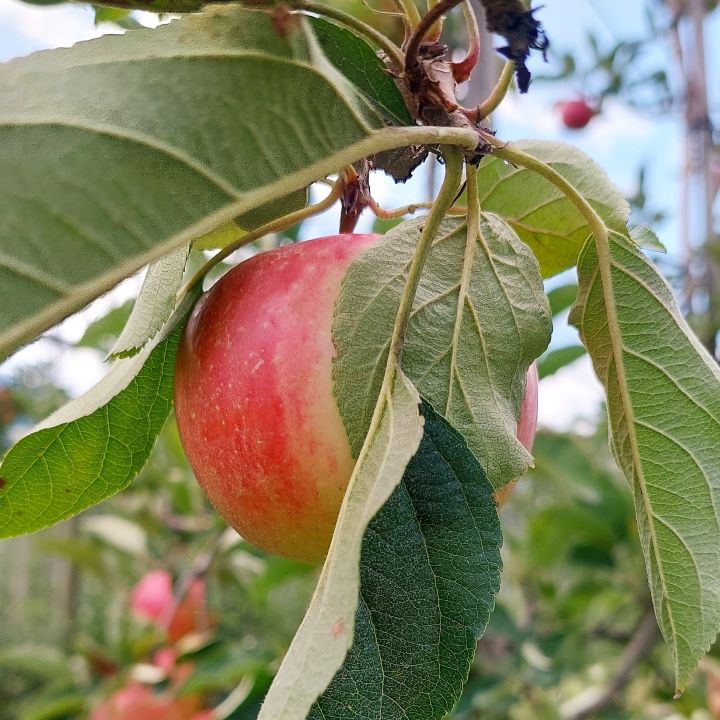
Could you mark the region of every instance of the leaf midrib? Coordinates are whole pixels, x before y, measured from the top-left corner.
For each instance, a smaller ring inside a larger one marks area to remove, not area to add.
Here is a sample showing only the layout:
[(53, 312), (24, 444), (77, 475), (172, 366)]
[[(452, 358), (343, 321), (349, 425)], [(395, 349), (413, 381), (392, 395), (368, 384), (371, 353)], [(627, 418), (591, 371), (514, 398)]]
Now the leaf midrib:
[[(613, 237), (605, 224), (607, 234), (603, 243), (597, 237), (593, 237), (599, 263), (594, 278), (599, 274), (608, 323), (608, 330), (620, 397), (624, 409), (631, 449), (631, 457), (647, 518), (656, 518), (655, 513), (651, 503), (635, 430), (636, 420), (634, 410), (629, 393), (623, 355), (624, 346), (613, 288), (612, 269), (614, 264), (610, 247)], [(660, 555), (655, 523), (649, 522), (649, 531), (664, 598), (670, 600), (663, 560)], [(675, 650), (678, 644), (678, 636), (671, 604), (666, 602), (668, 609), (667, 614), (673, 639), (673, 659), (676, 677), (679, 677), (679, 655)], [(605, 371), (609, 374), (611, 367), (611, 362)], [(606, 387), (610, 384), (607, 376), (605, 382)]]

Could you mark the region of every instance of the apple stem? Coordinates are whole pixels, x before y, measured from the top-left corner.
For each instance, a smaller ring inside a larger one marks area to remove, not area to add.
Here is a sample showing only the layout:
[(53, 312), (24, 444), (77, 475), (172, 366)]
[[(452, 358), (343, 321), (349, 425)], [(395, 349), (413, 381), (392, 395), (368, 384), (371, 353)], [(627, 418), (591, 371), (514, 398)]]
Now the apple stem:
[[(225, 527), (220, 531), (215, 533), (207, 542), (202, 551), (198, 554), (189, 570), (182, 575), (176, 583), (173, 595), (173, 601), (159, 619), (159, 626), (167, 631), (181, 603), (194, 581), (204, 577), (213, 561), (221, 549)], [(200, 630), (207, 630), (210, 625), (206, 606), (197, 626)]]

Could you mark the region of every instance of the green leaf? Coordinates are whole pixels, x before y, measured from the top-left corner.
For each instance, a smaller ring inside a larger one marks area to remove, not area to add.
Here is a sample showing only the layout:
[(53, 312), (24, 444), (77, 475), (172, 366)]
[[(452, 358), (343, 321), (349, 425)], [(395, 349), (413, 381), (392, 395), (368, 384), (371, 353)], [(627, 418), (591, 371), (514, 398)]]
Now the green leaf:
[(61, 521), (117, 493), (129, 484), (146, 462), (172, 406), (174, 359), (181, 332), (179, 327), (167, 338), (155, 341), (133, 358), (117, 361), (106, 377), (87, 393), (59, 410), (9, 450), (0, 466), (0, 538), (34, 531)]
[[(408, 328), (402, 362), (404, 371), (422, 394), (465, 438), (496, 488), (523, 474), (532, 458), (514, 436), (528, 366), (546, 349), (551, 333), (551, 318), (537, 263), (532, 253), (500, 218), (491, 214), (481, 216), (480, 237), (469, 239), (463, 219), (444, 220), (426, 262)], [(379, 388), (392, 329), (407, 272), (424, 220), (410, 220), (394, 229), (353, 263), (346, 276), (336, 308), (333, 335), (338, 354), (334, 366), (335, 392), (353, 450), (356, 454), (365, 436)]]
[(384, 64), (376, 52), (365, 40), (346, 28), (320, 18), (312, 18), (311, 23), (316, 36), (327, 58), (370, 100), (376, 104), (393, 124), (404, 125), (413, 125), (414, 121), (405, 104), (403, 97)]
[(551, 312), (554, 317), (571, 307), (577, 297), (578, 289), (577, 284), (573, 283), (555, 288), (548, 293), (548, 299), (550, 306)]
[[(373, 128), (383, 127), (383, 120), (324, 57), (304, 21), (284, 38), (277, 34), (268, 13), (218, 6), (152, 30), (139, 30), (15, 60), (0, 67), (0, 302), (0, 359), (143, 266), (251, 210), (306, 187), (310, 182), (370, 153), (376, 146)], [(403, 145), (401, 136), (383, 131), (379, 145)]]
[(673, 655), (678, 690), (683, 688), (702, 655), (708, 650), (720, 629), (720, 525), (717, 510), (720, 505), (720, 369), (694, 336), (678, 310), (669, 286), (634, 244), (621, 234), (610, 234), (609, 263), (600, 260), (594, 242), (587, 243), (579, 262), (580, 293), (570, 319), (578, 328), (607, 394), (613, 452), (633, 488), (637, 518), (657, 619)]
[[(533, 171), (515, 167), (495, 157), (489, 157), (481, 163), (478, 174), (479, 199), (483, 210), (498, 213), (512, 226), (522, 240), (529, 245), (538, 259), (543, 277), (548, 277), (576, 264), (578, 255), (590, 233), (590, 228), (580, 213), (561, 191)], [(575, 147), (558, 142), (542, 141), (520, 141), (512, 145), (548, 164), (573, 185), (598, 213), (609, 227), (617, 232), (626, 233), (629, 205), (601, 168)]]
[(108, 353), (121, 333), (130, 315), (134, 304), (134, 300), (127, 300), (125, 303), (111, 310), (105, 315), (92, 322), (86, 329), (81, 339), (76, 343), (78, 347), (88, 347), (98, 349)]
[(574, 546), (582, 544), (590, 545), (608, 552), (612, 550), (615, 540), (615, 534), (611, 525), (595, 509), (577, 504), (573, 505), (559, 505), (542, 509), (531, 517), (528, 531), (529, 535), (527, 545), (531, 567), (539, 567), (548, 566), (567, 556)]
[(667, 250), (665, 246), (660, 240), (654, 229), (644, 225), (635, 226), (630, 229), (630, 238), (640, 247), (666, 254)]
[(580, 345), (572, 345), (554, 350), (546, 354), (538, 363), (538, 373), (540, 379), (547, 377), (555, 373), (562, 368), (570, 364), (586, 354), (586, 348)]
[(382, 414), (376, 431), (369, 435), (364, 452), (358, 460), (342, 507), (329, 553), (308, 611), (284, 659), (262, 707), (258, 720), (305, 720), (312, 705), (329, 684), (342, 663), (352, 643), (360, 580), (359, 565), (363, 534), (369, 523), (390, 496), (402, 478), (406, 467), (418, 448), (422, 438), (423, 424), (419, 411), (419, 397), (416, 390), (402, 374), (397, 372), (389, 397), (381, 398)]
[(0, 649), (0, 667), (4, 670), (9, 669), (27, 674), (47, 682), (73, 683), (73, 675), (70, 669), (68, 656), (55, 647), (30, 643), (25, 644), (10, 646)]
[(189, 246), (184, 246), (172, 252), (150, 265), (147, 269), (143, 284), (125, 328), (110, 352), (111, 356), (117, 358), (130, 357), (136, 354), (163, 328), (175, 309), (177, 292), (180, 288), (189, 252)]
[(309, 715), (310, 720), (345, 720), (350, 717), (408, 720), (441, 720), (458, 700), (468, 676), (478, 638), (483, 634), (500, 584), (502, 534), (489, 482), (461, 436), (428, 406), (424, 405), (425, 430), (420, 447), (406, 469), (403, 481), (367, 528), (362, 546), (360, 594), (356, 618), (354, 642), (344, 664)]

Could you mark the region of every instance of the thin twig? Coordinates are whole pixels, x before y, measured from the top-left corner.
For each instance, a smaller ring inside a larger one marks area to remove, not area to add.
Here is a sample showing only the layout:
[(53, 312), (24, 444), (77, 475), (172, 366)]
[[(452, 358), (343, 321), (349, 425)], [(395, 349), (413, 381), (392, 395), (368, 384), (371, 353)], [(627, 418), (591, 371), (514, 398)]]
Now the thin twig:
[(628, 644), (623, 652), (618, 670), (602, 693), (580, 708), (575, 708), (572, 713), (564, 717), (564, 720), (584, 720), (588, 718), (595, 717), (597, 713), (612, 706), (617, 702), (619, 694), (631, 680), (634, 672), (639, 663), (648, 656), (659, 636), (659, 632), (654, 612), (651, 608), (645, 612), (638, 623)]
[(240, 248), (266, 235), (287, 229), (307, 218), (328, 209), (340, 198), (344, 185), (341, 179), (334, 183), (330, 193), (321, 201), (313, 205), (305, 207), (299, 210), (267, 223), (251, 231), (241, 234), (236, 241), (232, 242), (207, 261), (178, 292), (177, 300), (178, 304), (193, 288), (203, 281), (208, 272), (223, 260)]

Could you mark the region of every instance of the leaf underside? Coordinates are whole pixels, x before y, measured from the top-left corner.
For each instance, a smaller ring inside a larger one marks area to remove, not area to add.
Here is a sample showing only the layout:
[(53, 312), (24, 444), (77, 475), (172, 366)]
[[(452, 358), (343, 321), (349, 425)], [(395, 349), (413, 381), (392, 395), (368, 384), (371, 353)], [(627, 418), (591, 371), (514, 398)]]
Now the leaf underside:
[[(481, 163), (478, 172), (479, 201), (484, 211), (497, 213), (507, 221), (519, 236), (533, 251), (538, 259), (543, 277), (549, 277), (576, 264), (578, 256), (591, 231), (587, 222), (571, 202), (560, 190), (533, 171), (512, 166), (497, 158), (491, 156)], [(548, 164), (573, 185), (598, 213), (609, 228), (621, 233), (627, 233), (626, 225), (630, 210), (626, 201), (601, 167), (575, 147), (560, 142), (526, 141), (513, 142), (513, 146)]]
[[(528, 367), (547, 347), (551, 330), (551, 317), (535, 257), (504, 222), (493, 214), (483, 214), (478, 238), (469, 239), (464, 221), (455, 218), (443, 221), (424, 268), (407, 332), (402, 362), (404, 370), (423, 396), (463, 435), (496, 488), (525, 473), (531, 458), (514, 436)], [(338, 404), (355, 453), (365, 436), (380, 384), (392, 328), (407, 271), (421, 230), (423, 219), (409, 221), (393, 229), (352, 264), (345, 279), (336, 308), (333, 336), (338, 355), (333, 370)]]
[(0, 65), (0, 302), (0, 359), (144, 265), (252, 209), (300, 189), (343, 164), (334, 157), (384, 124), (381, 114), (361, 98), (325, 58), (303, 20), (288, 36), (279, 37), (268, 14), (234, 7), (216, 7), (198, 15), (187, 17), (155, 30), (137, 30), (122, 36), (108, 36), (67, 49), (43, 52)]
[(650, 261), (625, 237), (613, 232), (610, 237), (611, 279), (614, 308), (608, 303), (594, 242), (588, 242), (579, 261), (580, 293), (571, 315), (592, 358), (597, 373), (606, 388), (613, 451), (633, 489), (639, 530), (657, 619), (674, 658), (678, 690), (684, 688), (697, 663), (715, 639), (720, 627), (720, 438), (720, 369), (693, 335), (677, 307), (669, 287)]
[(476, 642), (485, 629), (500, 582), (502, 536), (490, 484), (462, 437), (428, 406), (423, 405), (424, 437), (398, 488), (369, 525), (363, 541), (360, 572), (361, 582), (354, 643), (341, 669), (310, 712), (309, 720), (347, 720), (351, 718), (394, 720), (441, 720), (459, 699), (475, 652)]

